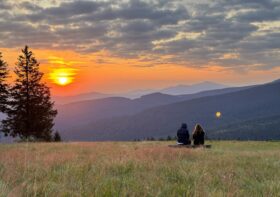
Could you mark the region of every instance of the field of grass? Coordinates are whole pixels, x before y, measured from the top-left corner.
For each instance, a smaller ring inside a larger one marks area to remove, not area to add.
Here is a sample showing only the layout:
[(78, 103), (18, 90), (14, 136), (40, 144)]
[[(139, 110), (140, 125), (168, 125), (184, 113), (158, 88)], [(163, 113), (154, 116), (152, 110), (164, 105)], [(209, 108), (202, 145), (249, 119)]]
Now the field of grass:
[(246, 142), (224, 141), (213, 141), (206, 144), (212, 144), (212, 149), (199, 149), (171, 148), (167, 145), (175, 142), (105, 142), (83, 143), (36, 143), (0, 144), (0, 196), (103, 196), (204, 196), (280, 196), (280, 142)]

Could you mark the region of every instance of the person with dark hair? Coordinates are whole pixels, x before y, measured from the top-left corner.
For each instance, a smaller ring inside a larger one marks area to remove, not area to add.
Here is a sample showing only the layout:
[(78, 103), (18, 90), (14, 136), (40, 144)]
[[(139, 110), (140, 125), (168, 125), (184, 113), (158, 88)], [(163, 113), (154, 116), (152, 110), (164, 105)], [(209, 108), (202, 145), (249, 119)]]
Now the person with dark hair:
[(193, 130), (193, 135), (194, 145), (204, 145), (204, 140), (205, 132), (200, 124), (196, 124), (194, 131)]
[(191, 142), (189, 138), (189, 132), (187, 126), (186, 122), (185, 124), (184, 122), (181, 127), (177, 132), (177, 143), (181, 145), (187, 145), (191, 144)]

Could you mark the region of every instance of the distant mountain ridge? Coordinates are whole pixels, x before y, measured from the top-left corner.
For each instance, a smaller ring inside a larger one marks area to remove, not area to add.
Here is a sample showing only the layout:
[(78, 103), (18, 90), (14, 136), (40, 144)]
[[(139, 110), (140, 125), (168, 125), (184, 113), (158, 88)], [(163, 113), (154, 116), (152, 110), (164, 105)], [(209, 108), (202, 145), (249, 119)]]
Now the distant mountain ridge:
[[(201, 97), (190, 100), (177, 102), (161, 106), (154, 107), (135, 114), (122, 117), (109, 118), (105, 120), (101, 120), (75, 129), (70, 130), (66, 133), (63, 133), (66, 139), (73, 140), (131, 140), (139, 138), (152, 137), (160, 137), (170, 135), (175, 135), (178, 128), (182, 122), (187, 122), (191, 129), (197, 121), (202, 124), (208, 132), (209, 137), (217, 129), (233, 123), (237, 124), (242, 122), (247, 121), (280, 115), (280, 107), (279, 103), (280, 97), (280, 83), (270, 83), (266, 84), (249, 87), (233, 92), (217, 95)], [(222, 118), (218, 119), (214, 115), (219, 110), (222, 114)], [(267, 134), (269, 136), (269, 130)], [(221, 133), (221, 139), (223, 136)]]
[(95, 122), (99, 120), (115, 117), (119, 116), (130, 115), (137, 113), (149, 108), (156, 106), (172, 103), (183, 100), (184, 99), (175, 96), (167, 95), (159, 93), (154, 93), (152, 94), (143, 96), (137, 99), (130, 99), (122, 97), (111, 97), (107, 98), (84, 101), (72, 103), (64, 105), (57, 106), (58, 111), (58, 115), (56, 119), (56, 127), (60, 130), (64, 130), (76, 126), (88, 123)]
[(215, 90), (220, 89), (227, 88), (229, 87), (221, 84), (220, 84), (212, 82), (206, 81), (204, 82), (191, 85), (180, 85), (174, 86), (160, 90), (159, 92), (167, 94), (175, 95), (188, 94), (192, 94), (208, 90)]
[(156, 90), (148, 89), (150, 90), (137, 90), (121, 93), (108, 94), (97, 92), (92, 92), (75, 95), (69, 96), (54, 96), (53, 99), (54, 100), (56, 105), (61, 105), (76, 102), (84, 101), (89, 100), (106, 98), (111, 97), (123, 97), (132, 99), (139, 98), (145, 95), (153, 94), (154, 93), (158, 93), (174, 95), (191, 94), (200, 92), (208, 90), (220, 89), (224, 88), (228, 88), (227, 86), (211, 82), (204, 82), (200, 83), (191, 85), (179, 85), (167, 88)]
[(96, 92), (89, 92), (91, 93), (77, 94), (79, 95), (67, 96), (54, 96), (53, 99), (54, 100), (56, 105), (66, 104), (69, 103), (82, 101), (87, 100), (97, 99), (104, 98), (112, 96), (113, 95), (107, 94)]
[(200, 92), (195, 94), (179, 95), (177, 96), (159, 93), (154, 93), (142, 96), (136, 99), (130, 99), (122, 97), (110, 97), (106, 98), (83, 101), (76, 102), (57, 106), (58, 111), (58, 115), (56, 119), (56, 128), (60, 130), (67, 130), (71, 128), (95, 122), (104, 119), (123, 116), (136, 114), (144, 110), (158, 106), (189, 100), (206, 96), (217, 95), (241, 90), (249, 87), (239, 87), (237, 88), (230, 88)]

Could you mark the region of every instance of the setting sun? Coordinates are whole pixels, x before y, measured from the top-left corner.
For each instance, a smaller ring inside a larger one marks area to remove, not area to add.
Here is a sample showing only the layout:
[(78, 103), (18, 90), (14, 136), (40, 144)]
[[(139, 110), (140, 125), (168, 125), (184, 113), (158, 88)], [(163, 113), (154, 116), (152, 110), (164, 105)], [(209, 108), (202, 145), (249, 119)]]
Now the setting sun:
[(69, 79), (66, 77), (58, 77), (58, 83), (61, 85), (65, 85), (69, 83)]
[(54, 83), (61, 86), (64, 86), (72, 83), (74, 79), (75, 74), (75, 70), (70, 68), (57, 68), (59, 69), (54, 69), (50, 74), (50, 78), (53, 82)]

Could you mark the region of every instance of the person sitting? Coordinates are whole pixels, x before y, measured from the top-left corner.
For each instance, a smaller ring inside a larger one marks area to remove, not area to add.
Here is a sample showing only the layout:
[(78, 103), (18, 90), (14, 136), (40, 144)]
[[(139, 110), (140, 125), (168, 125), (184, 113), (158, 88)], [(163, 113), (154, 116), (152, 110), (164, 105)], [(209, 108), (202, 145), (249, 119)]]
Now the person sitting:
[(177, 132), (177, 143), (181, 145), (187, 145), (191, 144), (191, 141), (189, 139), (189, 132), (187, 128), (187, 124), (185, 123), (183, 123), (181, 127)]
[(201, 125), (200, 124), (196, 124), (194, 131), (193, 130), (193, 135), (194, 145), (204, 145), (204, 139), (205, 133)]

